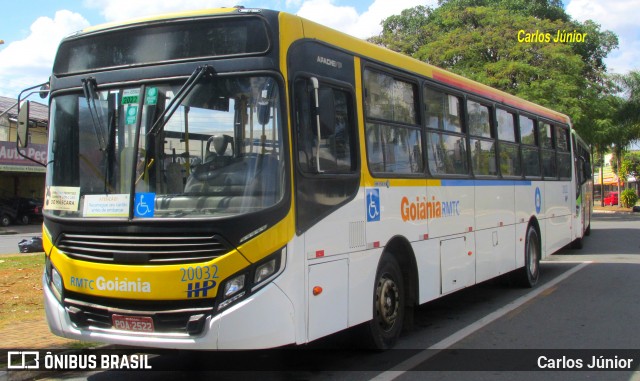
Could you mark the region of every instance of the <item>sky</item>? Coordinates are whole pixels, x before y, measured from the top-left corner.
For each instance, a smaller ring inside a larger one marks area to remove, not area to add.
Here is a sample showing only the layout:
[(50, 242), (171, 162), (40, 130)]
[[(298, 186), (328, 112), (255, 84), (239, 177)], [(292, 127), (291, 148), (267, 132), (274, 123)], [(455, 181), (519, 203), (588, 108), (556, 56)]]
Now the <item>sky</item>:
[[(21, 90), (44, 82), (48, 79), (57, 47), (62, 38), (89, 26), (176, 11), (237, 5), (241, 4), (248, 8), (261, 7), (285, 11), (304, 17), (360, 38), (366, 38), (380, 33), (382, 20), (391, 15), (398, 14), (404, 9), (420, 5), (437, 7), (437, 0), (247, 0), (91, 0), (30, 0), (5, 2), (2, 7), (3, 15), (0, 25), (0, 40), (4, 40), (4, 44), (0, 44), (0, 96), (16, 98)], [(563, 0), (567, 13), (578, 21), (593, 20), (606, 29), (613, 31), (619, 38), (619, 48), (611, 53), (606, 61), (609, 72), (624, 74), (632, 70), (640, 69), (640, 24), (636, 21), (640, 13), (640, 0)]]

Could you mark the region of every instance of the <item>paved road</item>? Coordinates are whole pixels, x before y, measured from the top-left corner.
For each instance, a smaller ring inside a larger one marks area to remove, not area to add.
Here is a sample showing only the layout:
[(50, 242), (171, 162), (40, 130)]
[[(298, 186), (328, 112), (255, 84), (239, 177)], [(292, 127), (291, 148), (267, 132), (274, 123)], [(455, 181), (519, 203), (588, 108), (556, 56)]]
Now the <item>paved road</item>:
[(0, 234), (0, 255), (19, 253), (18, 244), (22, 239), (29, 239), (34, 236), (42, 237), (42, 224), (35, 224), (23, 225), (11, 225), (5, 228), (1, 228), (3, 233), (8, 231), (12, 232), (16, 232), (16, 234)]
[(565, 356), (618, 355), (617, 349), (632, 350), (636, 367), (640, 361), (640, 332), (637, 321), (640, 314), (640, 221), (640, 215), (600, 215), (594, 216), (591, 236), (586, 239), (584, 250), (564, 250), (541, 264), (542, 274), (541, 284), (533, 290), (514, 288), (504, 280), (490, 281), (421, 306), (416, 310), (413, 328), (402, 336), (395, 350), (374, 353), (353, 349), (346, 334), (339, 334), (304, 347), (250, 352), (198, 352), (180, 351), (164, 353), (150, 359), (153, 368), (164, 372), (132, 372), (110, 371), (59, 375), (61, 379), (122, 380), (158, 380), (172, 377), (177, 379), (332, 380), (504, 380), (640, 380), (640, 375), (631, 370), (617, 371), (521, 371), (537, 366), (537, 360), (542, 356), (553, 358)]

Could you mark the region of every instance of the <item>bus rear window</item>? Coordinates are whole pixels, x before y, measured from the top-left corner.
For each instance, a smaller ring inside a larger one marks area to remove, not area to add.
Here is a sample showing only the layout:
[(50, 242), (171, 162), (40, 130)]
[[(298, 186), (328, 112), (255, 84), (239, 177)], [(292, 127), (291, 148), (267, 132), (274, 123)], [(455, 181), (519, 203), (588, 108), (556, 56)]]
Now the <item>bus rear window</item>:
[(233, 56), (262, 53), (269, 49), (269, 41), (266, 25), (260, 18), (211, 19), (195, 22), (166, 23), (155, 26), (141, 26), (137, 28), (120, 29), (99, 34), (92, 34), (65, 41), (60, 46), (53, 68), (54, 74), (59, 75), (116, 67), (147, 64), (172, 60), (182, 60), (218, 56)]

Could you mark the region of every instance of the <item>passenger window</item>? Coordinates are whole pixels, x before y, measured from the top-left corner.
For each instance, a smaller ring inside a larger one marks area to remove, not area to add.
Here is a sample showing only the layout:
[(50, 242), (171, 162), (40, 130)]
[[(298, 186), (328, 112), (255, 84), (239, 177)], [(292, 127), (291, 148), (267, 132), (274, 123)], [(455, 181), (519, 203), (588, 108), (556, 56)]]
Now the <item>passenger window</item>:
[(561, 126), (555, 126), (555, 137), (557, 153), (558, 171), (558, 177), (565, 180), (571, 178), (571, 155), (569, 149), (569, 129)]
[(540, 164), (539, 151), (537, 148), (524, 146), (522, 148), (522, 160), (524, 172), (525, 176), (530, 177), (538, 177), (541, 175)]
[(556, 152), (553, 150), (542, 150), (542, 156), (543, 176), (546, 178), (557, 178)]
[(411, 83), (398, 79), (386, 74), (369, 70), (365, 70), (364, 75), (365, 97), (365, 105), (367, 117), (395, 122), (410, 124), (418, 124), (418, 119), (417, 110), (416, 106), (418, 98), (415, 85)]
[(491, 138), (489, 108), (476, 102), (472, 101), (467, 101), (467, 108), (469, 131), (469, 135), (480, 137)]
[(469, 175), (466, 137), (462, 123), (462, 106), (461, 99), (456, 96), (431, 87), (423, 87), (426, 114), (427, 138), (427, 159), (430, 172), (435, 175)]
[(556, 144), (558, 151), (569, 152), (568, 138), (569, 130), (566, 128), (559, 126), (555, 126), (555, 130)]
[(515, 177), (516, 176), (521, 176), (521, 167), (520, 162), (518, 145), (516, 144), (500, 142), (500, 169), (503, 176)]
[(424, 93), (426, 116), (426, 123), (428, 128), (453, 132), (458, 133), (463, 133), (461, 118), (462, 112), (460, 99), (456, 96), (448, 94), (425, 86)]
[(526, 177), (540, 177), (542, 173), (540, 166), (540, 151), (537, 145), (536, 124), (532, 119), (525, 116), (519, 115), (520, 138), (522, 143), (521, 150), (521, 155), (523, 171)]
[(546, 149), (553, 149), (553, 143), (552, 128), (550, 124), (543, 122), (539, 122), (539, 126), (540, 144), (541, 148)]
[(401, 127), (395, 127), (382, 124), (367, 123), (367, 152), (370, 170), (375, 173), (382, 173), (415, 174), (423, 172), (422, 146), (420, 130)]
[(423, 173), (424, 169), (421, 131), (416, 104), (417, 100), (417, 85), (396, 78), (390, 75), (366, 69), (364, 78), (365, 90), (366, 122), (367, 156), (370, 171), (374, 173), (407, 174), (416, 174)]
[(473, 174), (483, 176), (494, 176), (498, 175), (496, 161), (496, 150), (495, 141), (492, 137), (490, 115), (490, 108), (477, 102), (469, 100), (467, 103), (467, 117), (469, 129), (471, 149), (471, 159)]
[(524, 144), (533, 146), (537, 145), (536, 135), (534, 125), (534, 121), (530, 118), (523, 116), (519, 116), (520, 127), (520, 131), (521, 143)]
[(497, 127), (498, 139), (502, 141), (516, 142), (515, 127), (514, 118), (514, 114), (504, 110), (497, 108), (496, 113)]
[(468, 166), (466, 144), (464, 136), (442, 133), (432, 132), (428, 134), (428, 155), (429, 169), (434, 175), (443, 174), (466, 175), (469, 173)]

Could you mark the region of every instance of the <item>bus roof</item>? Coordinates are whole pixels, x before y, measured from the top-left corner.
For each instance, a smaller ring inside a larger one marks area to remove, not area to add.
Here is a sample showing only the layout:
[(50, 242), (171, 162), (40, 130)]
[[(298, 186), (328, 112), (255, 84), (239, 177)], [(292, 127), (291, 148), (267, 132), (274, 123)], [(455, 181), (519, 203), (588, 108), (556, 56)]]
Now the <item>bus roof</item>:
[(162, 14), (128, 20), (108, 23), (106, 23), (88, 27), (80, 31), (79, 33), (88, 33), (119, 27), (144, 23), (158, 21), (162, 21), (178, 19), (182, 19), (195, 18), (215, 15), (226, 14), (236, 11), (242, 8), (234, 7), (228, 7), (224, 8), (203, 9)]
[[(410, 72), (430, 78), (437, 82), (490, 100), (494, 102), (515, 108), (541, 116), (545, 118), (570, 125), (570, 118), (566, 115), (480, 83), (402, 54), (390, 50), (300, 17), (283, 12), (279, 12), (281, 22), (301, 23), (306, 37), (329, 43), (359, 56), (364, 57), (393, 66), (398, 69)], [(241, 7), (229, 7), (225, 8), (206, 9), (172, 13), (159, 15), (119, 22), (110, 23), (89, 27), (79, 32), (79, 34), (89, 33), (126, 26), (157, 21), (196, 18), (217, 15), (229, 14), (233, 12), (244, 13), (278, 12), (265, 9), (245, 9)]]
[(340, 32), (305, 19), (301, 19), (305, 33), (305, 37), (325, 41), (331, 44), (352, 52), (358, 55), (391, 65), (399, 69), (412, 72), (430, 78), (439, 83), (488, 99), (497, 103), (509, 106), (541, 116), (559, 122), (570, 125), (570, 118), (566, 115), (480, 83), (402, 54)]

